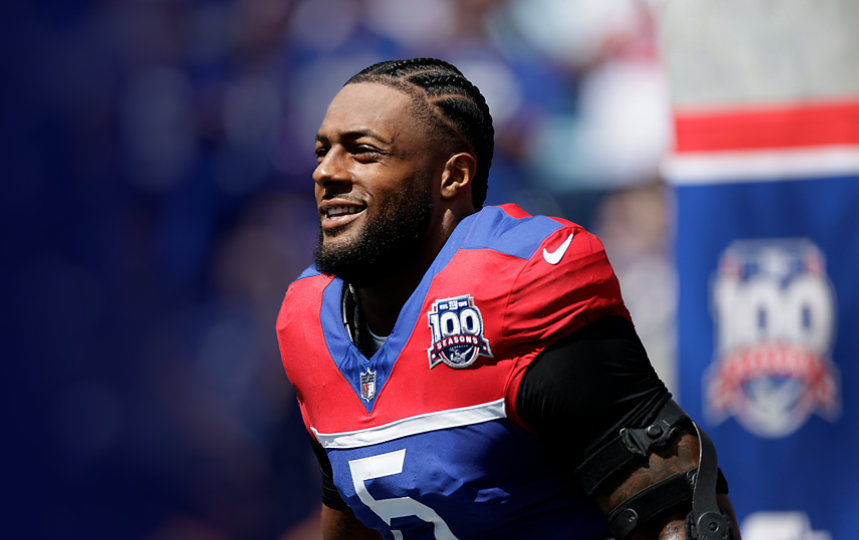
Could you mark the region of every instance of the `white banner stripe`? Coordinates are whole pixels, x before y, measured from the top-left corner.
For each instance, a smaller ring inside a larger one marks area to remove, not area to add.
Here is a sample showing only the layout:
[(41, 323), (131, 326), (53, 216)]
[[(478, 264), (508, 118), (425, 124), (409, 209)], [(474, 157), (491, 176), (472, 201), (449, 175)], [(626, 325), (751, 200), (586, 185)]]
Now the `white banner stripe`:
[(820, 176), (859, 175), (859, 146), (833, 146), (813, 149), (784, 149), (765, 151), (687, 153), (679, 154), (668, 157), (663, 164), (662, 171), (667, 182), (676, 185), (692, 185), (714, 183), (724, 183), (806, 179)]
[(492, 402), (456, 409), (434, 412), (403, 419), (384, 425), (357, 431), (336, 433), (321, 433), (314, 427), (310, 427), (317, 440), (324, 448), (335, 449), (356, 448), (381, 443), (416, 434), (456, 427), (476, 424), (506, 418), (504, 398)]

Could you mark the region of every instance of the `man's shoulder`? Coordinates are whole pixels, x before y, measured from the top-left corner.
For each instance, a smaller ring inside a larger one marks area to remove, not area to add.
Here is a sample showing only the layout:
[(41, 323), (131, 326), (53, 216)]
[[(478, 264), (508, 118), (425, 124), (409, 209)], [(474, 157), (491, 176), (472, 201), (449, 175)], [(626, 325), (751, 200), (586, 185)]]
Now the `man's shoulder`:
[(298, 294), (310, 291), (315, 291), (317, 292), (325, 287), (334, 279), (333, 276), (323, 274), (317, 269), (315, 265), (312, 265), (307, 268), (296, 278), (291, 282), (287, 289), (287, 297), (291, 294)]
[(529, 214), (515, 204), (506, 204), (498, 206), (489, 206), (476, 213), (469, 225), (468, 235), (461, 247), (468, 249), (487, 249), (523, 259), (531, 259), (548, 238), (562, 229), (580, 230), (581, 227), (572, 222), (560, 218)]
[(324, 291), (335, 278), (329, 275), (322, 274), (314, 266), (310, 266), (289, 285), (285, 294), (280, 311), (279, 318), (283, 318), (287, 313), (303, 313), (314, 306), (318, 306), (322, 301)]

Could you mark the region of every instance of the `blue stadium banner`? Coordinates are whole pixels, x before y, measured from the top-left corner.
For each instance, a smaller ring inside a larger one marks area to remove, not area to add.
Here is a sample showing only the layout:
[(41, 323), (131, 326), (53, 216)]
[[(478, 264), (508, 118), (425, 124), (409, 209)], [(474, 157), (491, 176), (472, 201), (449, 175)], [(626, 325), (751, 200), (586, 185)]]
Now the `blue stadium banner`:
[(676, 197), (676, 240), (679, 292), (678, 321), (678, 388), (680, 401), (717, 443), (720, 464), (729, 479), (732, 499), (738, 512), (744, 540), (812, 540), (856, 538), (859, 530), (859, 355), (859, 98), (836, 101), (784, 103), (772, 106), (714, 110), (679, 110), (675, 112), (675, 149), (665, 163), (665, 173)]

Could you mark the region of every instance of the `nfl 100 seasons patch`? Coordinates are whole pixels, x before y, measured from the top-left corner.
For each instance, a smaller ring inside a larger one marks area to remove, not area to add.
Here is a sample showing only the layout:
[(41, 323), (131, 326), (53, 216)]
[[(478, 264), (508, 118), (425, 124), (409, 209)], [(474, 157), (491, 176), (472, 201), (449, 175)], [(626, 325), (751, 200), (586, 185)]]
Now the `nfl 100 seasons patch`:
[(428, 323), (431, 330), (432, 344), (427, 350), (430, 370), (441, 363), (453, 368), (459, 369), (471, 366), (480, 356), (493, 357), (489, 342), (484, 336), (484, 320), (471, 295), (463, 295), (458, 297), (436, 300), (428, 314)]

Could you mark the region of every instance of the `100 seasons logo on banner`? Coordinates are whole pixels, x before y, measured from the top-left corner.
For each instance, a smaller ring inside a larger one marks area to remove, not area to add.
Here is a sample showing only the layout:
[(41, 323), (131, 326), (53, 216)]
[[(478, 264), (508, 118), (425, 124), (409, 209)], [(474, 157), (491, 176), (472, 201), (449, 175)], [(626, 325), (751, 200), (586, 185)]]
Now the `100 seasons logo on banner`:
[(732, 416), (749, 431), (761, 437), (775, 438), (787, 436), (799, 429), (814, 412), (833, 422), (840, 414), (840, 381), (838, 369), (829, 358), (835, 331), (835, 301), (831, 286), (826, 276), (824, 257), (813, 243), (805, 239), (735, 240), (722, 254), (712, 290), (717, 330), (716, 359), (704, 374), (704, 409), (711, 423), (719, 423)]

